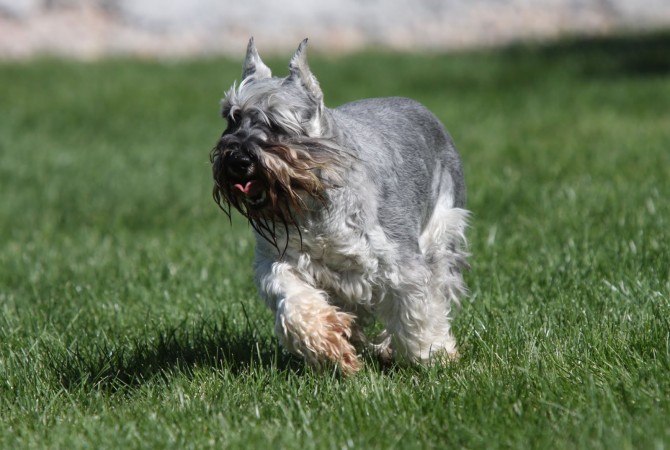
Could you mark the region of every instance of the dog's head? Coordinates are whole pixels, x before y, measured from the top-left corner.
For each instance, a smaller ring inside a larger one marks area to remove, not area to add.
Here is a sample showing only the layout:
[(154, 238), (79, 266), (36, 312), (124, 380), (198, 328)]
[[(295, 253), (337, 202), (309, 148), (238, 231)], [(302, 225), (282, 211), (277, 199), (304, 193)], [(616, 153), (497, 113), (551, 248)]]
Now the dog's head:
[(325, 205), (327, 183), (322, 176), (338, 165), (338, 150), (329, 137), (328, 124), (324, 117), (323, 95), (317, 81), (307, 65), (306, 54), (307, 38), (300, 45), (289, 63), (289, 75), (284, 78), (272, 77), (271, 71), (262, 61), (251, 38), (249, 42), (241, 82), (230, 89), (222, 102), (222, 114), (228, 125), (211, 153), (214, 181), (213, 197), (219, 206), (229, 214), (231, 205), (247, 218), (260, 235), (277, 246), (276, 224), (280, 223), (287, 232), (289, 225), (295, 224), (312, 198)]

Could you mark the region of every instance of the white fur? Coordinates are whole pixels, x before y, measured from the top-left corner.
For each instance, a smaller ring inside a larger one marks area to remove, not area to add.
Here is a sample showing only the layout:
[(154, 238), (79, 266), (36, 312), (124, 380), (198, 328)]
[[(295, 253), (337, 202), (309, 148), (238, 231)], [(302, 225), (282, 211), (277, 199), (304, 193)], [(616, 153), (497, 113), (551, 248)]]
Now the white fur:
[[(421, 251), (416, 261), (399, 260), (394, 244), (388, 240), (380, 227), (361, 233), (361, 223), (351, 222), (352, 211), (362, 205), (355, 201), (334, 203), (341, 206), (347, 205), (346, 210), (332, 211), (327, 220), (318, 222), (307, 218), (301, 225), (302, 247), (294, 234), (286, 252), (280, 261), (276, 249), (258, 238), (255, 266), (255, 279), (260, 293), (276, 316), (275, 328), (281, 342), (290, 350), (303, 356), (317, 366), (324, 357), (316, 352), (313, 335), (321, 325), (313, 319), (326, 309), (335, 307), (340, 311), (354, 315), (359, 324), (367, 323), (372, 317), (379, 320), (386, 326), (376, 345), (368, 342), (369, 348), (383, 355), (392, 352), (394, 357), (414, 362), (427, 363), (433, 354), (457, 355), (456, 343), (450, 329), (449, 316), (453, 305), (466, 292), (460, 271), (465, 255), (462, 248), (465, 243), (464, 233), (468, 215), (466, 210), (448, 207), (452, 200), (444, 198), (438, 204), (418, 239)], [(363, 340), (360, 328), (352, 332)]]

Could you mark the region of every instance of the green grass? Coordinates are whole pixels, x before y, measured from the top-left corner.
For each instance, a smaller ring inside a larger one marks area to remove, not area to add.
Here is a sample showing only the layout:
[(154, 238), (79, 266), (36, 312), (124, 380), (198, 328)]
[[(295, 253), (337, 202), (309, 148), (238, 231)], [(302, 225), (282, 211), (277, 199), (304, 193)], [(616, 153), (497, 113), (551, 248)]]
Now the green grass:
[[(313, 372), (280, 349), (272, 334), (272, 318), (257, 298), (251, 281), (252, 235), (244, 222), (236, 217), (231, 227), (211, 199), (208, 153), (224, 125), (217, 115), (219, 97), (240, 72), (240, 61), (204, 60), (170, 63), (111, 60), (87, 64), (47, 60), (0, 65), (0, 448), (539, 448), (670, 448), (670, 79), (667, 34), (450, 55), (410, 55), (371, 53), (334, 59), (314, 54), (311, 61), (330, 106), (361, 97), (404, 95), (422, 101), (447, 124), (463, 155), (473, 221), (468, 233), (473, 255), (467, 279), (472, 292), (454, 323), (463, 358), (449, 367), (380, 369), (370, 362), (358, 376), (348, 379)], [(268, 61), (281, 73), (287, 57)]]

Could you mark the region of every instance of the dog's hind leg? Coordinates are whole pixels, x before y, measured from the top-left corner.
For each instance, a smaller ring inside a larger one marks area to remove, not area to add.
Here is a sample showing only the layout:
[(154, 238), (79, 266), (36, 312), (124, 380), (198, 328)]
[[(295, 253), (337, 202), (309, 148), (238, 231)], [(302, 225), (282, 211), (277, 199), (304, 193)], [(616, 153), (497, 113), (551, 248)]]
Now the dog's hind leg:
[(420, 236), (419, 243), (421, 254), (403, 258), (404, 264), (394, 275), (396, 279), (389, 283), (392, 288), (378, 310), (388, 332), (392, 337), (391, 345), (395, 359), (424, 363), (429, 362), (432, 358), (453, 359), (458, 356), (456, 341), (451, 331), (450, 314), (453, 306), (457, 304), (466, 291), (461, 272), (466, 265), (465, 259), (467, 255), (462, 249), (465, 241), (464, 234), (468, 212), (462, 209), (438, 206)]
[(390, 284), (391, 288), (386, 294), (383, 301), (379, 303), (376, 312), (384, 325), (386, 335), (390, 337), (390, 349), (395, 360), (426, 364), (434, 357), (454, 358), (457, 354), (456, 341), (451, 332), (449, 314), (451, 305), (444, 297), (435, 295), (431, 271), (419, 255), (412, 259), (408, 257), (404, 258), (405, 265), (392, 275), (396, 279)]
[(443, 201), (438, 203), (429, 221), (420, 236), (419, 243), (424, 260), (430, 270), (429, 293), (429, 301), (437, 312), (443, 312), (433, 324), (434, 334), (448, 336), (443, 348), (434, 348), (433, 350), (442, 350), (450, 360), (458, 356), (455, 340), (451, 333), (449, 316), (454, 306), (458, 306), (462, 297), (466, 295), (467, 290), (462, 277), (462, 271), (468, 267), (466, 259), (468, 255), (465, 249), (466, 244), (465, 231), (469, 214), (467, 210), (447, 207)]
[(285, 262), (269, 261), (256, 261), (256, 281), (259, 291), (275, 314), (275, 332), (283, 346), (292, 352), (305, 358), (308, 364), (319, 368), (333, 364), (337, 365), (344, 374), (352, 374), (360, 369), (361, 363), (350, 340), (354, 316), (328, 303), (328, 298), (326, 293), (314, 287), (302, 279), (291, 265)]

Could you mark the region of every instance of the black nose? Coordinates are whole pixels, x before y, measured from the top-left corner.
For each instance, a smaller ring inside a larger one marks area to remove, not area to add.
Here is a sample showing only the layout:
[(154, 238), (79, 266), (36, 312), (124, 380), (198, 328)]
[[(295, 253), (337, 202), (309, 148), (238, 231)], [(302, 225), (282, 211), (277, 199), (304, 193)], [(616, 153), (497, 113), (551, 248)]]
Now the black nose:
[(242, 152), (232, 152), (227, 155), (225, 160), (225, 164), (227, 169), (232, 175), (243, 176), (247, 174), (249, 168), (252, 164), (252, 160), (249, 156)]

